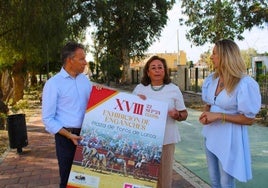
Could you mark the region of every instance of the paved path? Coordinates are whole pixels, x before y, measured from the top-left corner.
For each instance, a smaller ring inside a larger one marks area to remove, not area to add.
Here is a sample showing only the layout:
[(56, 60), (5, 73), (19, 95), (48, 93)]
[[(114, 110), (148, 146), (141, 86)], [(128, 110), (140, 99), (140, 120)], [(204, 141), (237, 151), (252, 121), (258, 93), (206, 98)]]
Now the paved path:
[(54, 141), (53, 136), (45, 132), (44, 127), (41, 122), (40, 117), (33, 117), (29, 123), (27, 121), (27, 129), (29, 146), (23, 148), (23, 152), (19, 156), (17, 153), (17, 149), (12, 149), (6, 152), (4, 155), (0, 165), (0, 187), (6, 188), (21, 187), (19, 188), (34, 187), (42, 187), (53, 188), (58, 187), (59, 178), (58, 173), (58, 167), (55, 152)]
[[(40, 112), (30, 117), (27, 123), (28, 146), (24, 147), (21, 155), (17, 154), (17, 149), (11, 149), (6, 152), (5, 153), (0, 160), (0, 188), (28, 188), (32, 187), (37, 188), (57, 188), (59, 183), (58, 166), (56, 158), (55, 149), (54, 136), (47, 133), (44, 129), (44, 127), (41, 121)], [(200, 187), (205, 188), (203, 182), (197, 177), (181, 165), (179, 163), (175, 163), (174, 167), (173, 180), (173, 188), (191, 188)]]

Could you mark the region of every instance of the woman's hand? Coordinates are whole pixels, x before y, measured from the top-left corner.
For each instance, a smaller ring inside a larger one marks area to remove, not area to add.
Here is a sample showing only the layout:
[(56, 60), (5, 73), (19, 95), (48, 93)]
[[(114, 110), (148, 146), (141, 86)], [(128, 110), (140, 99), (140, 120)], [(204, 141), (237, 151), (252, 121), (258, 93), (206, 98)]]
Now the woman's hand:
[(204, 112), (200, 115), (199, 120), (199, 122), (203, 124), (204, 125), (208, 123), (207, 120), (208, 122), (206, 114)]
[(175, 119), (179, 117), (179, 112), (175, 109), (170, 110), (168, 111), (168, 115), (172, 118)]
[(169, 116), (174, 119), (178, 121), (183, 121), (187, 119), (188, 114), (186, 110), (180, 111), (179, 111), (174, 108), (174, 109), (168, 111), (168, 116)]
[(141, 94), (137, 94), (137, 97), (138, 95), (141, 99), (146, 100), (146, 96)]
[(200, 123), (201, 123), (204, 125), (211, 123), (215, 121), (217, 121), (221, 120), (223, 124), (226, 122), (230, 122), (235, 124), (244, 125), (252, 125), (254, 122), (254, 118), (249, 118), (247, 117), (243, 114), (232, 114), (213, 112), (204, 112), (200, 115), (199, 119)]
[(211, 123), (218, 120), (222, 120), (222, 113), (218, 113), (208, 112), (206, 111), (202, 113), (199, 118), (200, 123), (202, 123), (204, 125)]
[(101, 90), (103, 87), (103, 85), (97, 84), (95, 86), (97, 90)]
[(203, 110), (205, 111), (200, 115), (199, 119), (200, 123), (204, 124), (202, 125), (208, 124), (208, 120), (207, 116), (204, 112), (209, 112), (211, 107), (211, 105), (210, 104), (206, 104), (205, 103), (204, 108)]

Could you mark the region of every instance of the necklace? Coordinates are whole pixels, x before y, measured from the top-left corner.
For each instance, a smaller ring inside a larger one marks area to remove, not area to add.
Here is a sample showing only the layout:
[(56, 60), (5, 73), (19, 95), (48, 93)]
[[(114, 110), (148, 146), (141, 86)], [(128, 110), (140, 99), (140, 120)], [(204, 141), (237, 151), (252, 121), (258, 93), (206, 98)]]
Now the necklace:
[(151, 89), (155, 91), (159, 91), (162, 90), (165, 85), (164, 84), (160, 86), (152, 86), (151, 84)]

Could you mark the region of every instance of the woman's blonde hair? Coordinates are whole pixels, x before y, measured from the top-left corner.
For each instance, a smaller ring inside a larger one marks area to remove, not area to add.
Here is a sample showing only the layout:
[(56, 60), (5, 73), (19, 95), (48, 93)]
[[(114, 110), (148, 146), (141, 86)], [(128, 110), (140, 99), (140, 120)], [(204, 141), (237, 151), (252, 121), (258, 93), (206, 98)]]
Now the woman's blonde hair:
[(238, 46), (234, 41), (227, 39), (222, 39), (224, 40), (220, 40), (215, 43), (215, 47), (219, 58), (219, 67), (215, 72), (214, 78), (216, 78), (220, 76), (222, 76), (224, 80), (224, 85), (227, 92), (227, 93), (231, 93), (239, 82), (242, 77), (246, 74), (246, 66), (242, 58), (239, 47)]

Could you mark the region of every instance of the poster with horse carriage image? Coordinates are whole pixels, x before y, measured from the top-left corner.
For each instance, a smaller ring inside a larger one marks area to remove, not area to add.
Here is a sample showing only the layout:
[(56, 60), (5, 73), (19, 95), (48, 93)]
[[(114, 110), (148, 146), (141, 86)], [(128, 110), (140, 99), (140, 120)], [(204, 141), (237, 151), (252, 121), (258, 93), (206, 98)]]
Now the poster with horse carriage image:
[(143, 100), (139, 97), (130, 93), (122, 92), (110, 88), (93, 86), (92, 93), (87, 105), (87, 109), (80, 134), (83, 138), (77, 147), (67, 186), (69, 188), (105, 188), (109, 187), (114, 188), (156, 188), (161, 157), (168, 106), (166, 103), (149, 99)]

